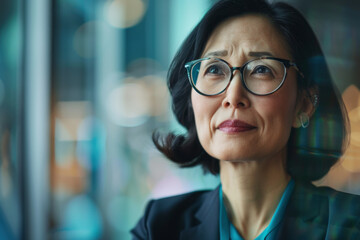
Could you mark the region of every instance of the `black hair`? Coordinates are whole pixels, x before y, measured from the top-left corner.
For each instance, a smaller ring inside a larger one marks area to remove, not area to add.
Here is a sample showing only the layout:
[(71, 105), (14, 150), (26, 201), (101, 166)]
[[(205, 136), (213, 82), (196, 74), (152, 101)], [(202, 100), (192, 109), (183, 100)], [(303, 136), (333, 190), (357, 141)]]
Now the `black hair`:
[(308, 129), (292, 128), (288, 143), (288, 153), (286, 167), (288, 173), (297, 180), (312, 181), (322, 178), (338, 160), (347, 145), (348, 139), (347, 129), (348, 123), (346, 111), (340, 95), (334, 86), (322, 51), (313, 30), (298, 10), (285, 3), (269, 3), (264, 0), (220, 0), (209, 10), (185, 40), (172, 61), (168, 73), (168, 86), (172, 99), (172, 109), (179, 123), (186, 128), (187, 133), (183, 135), (177, 135), (171, 132), (165, 137), (155, 131), (153, 135), (153, 141), (158, 149), (172, 161), (183, 167), (189, 167), (200, 165), (206, 170), (214, 174), (219, 174), (219, 161), (205, 152), (198, 139), (191, 101), (191, 87), (188, 81), (184, 64), (200, 57), (211, 34), (220, 23), (232, 17), (248, 14), (257, 14), (267, 17), (281, 33), (290, 48), (290, 53), (297, 65), (304, 75), (304, 78), (298, 76), (298, 89), (303, 90), (316, 89), (319, 101), (316, 111), (312, 117)]

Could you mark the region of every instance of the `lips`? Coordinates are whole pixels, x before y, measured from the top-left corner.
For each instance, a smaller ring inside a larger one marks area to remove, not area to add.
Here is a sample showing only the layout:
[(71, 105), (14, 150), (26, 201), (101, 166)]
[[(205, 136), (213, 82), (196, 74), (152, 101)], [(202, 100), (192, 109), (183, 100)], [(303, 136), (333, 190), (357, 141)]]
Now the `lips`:
[(256, 127), (247, 123), (243, 122), (239, 120), (227, 120), (223, 122), (218, 126), (218, 129), (224, 132), (229, 133), (235, 133), (249, 131), (255, 129)]

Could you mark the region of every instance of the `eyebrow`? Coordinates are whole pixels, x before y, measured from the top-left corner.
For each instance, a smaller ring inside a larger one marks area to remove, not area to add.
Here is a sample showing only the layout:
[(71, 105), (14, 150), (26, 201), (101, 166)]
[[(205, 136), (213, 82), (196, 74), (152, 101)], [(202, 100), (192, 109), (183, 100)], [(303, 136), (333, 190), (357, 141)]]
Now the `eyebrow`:
[(269, 52), (249, 52), (249, 56), (256, 57), (270, 56), (273, 57), (273, 56), (274, 55)]
[(222, 50), (218, 51), (210, 52), (204, 55), (204, 57), (208, 57), (213, 56), (218, 57), (222, 56), (222, 57), (227, 55), (228, 53), (228, 51), (226, 50)]
[[(210, 52), (204, 55), (204, 57), (208, 57), (212, 56), (219, 57), (223, 57), (227, 55), (228, 53), (228, 51), (226, 50), (222, 50), (218, 51)], [(274, 57), (272, 56), (274, 55), (269, 52), (264, 51), (260, 52), (255, 52), (251, 51), (253, 52), (249, 52), (249, 56), (254, 57), (258, 57), (269, 56)]]

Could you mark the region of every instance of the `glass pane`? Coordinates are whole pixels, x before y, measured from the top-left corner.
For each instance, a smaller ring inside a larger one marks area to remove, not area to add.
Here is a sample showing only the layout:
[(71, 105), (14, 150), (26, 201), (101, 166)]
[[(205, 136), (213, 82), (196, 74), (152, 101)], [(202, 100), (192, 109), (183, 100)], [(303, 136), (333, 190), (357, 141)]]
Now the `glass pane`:
[[(219, 179), (208, 175), (203, 176), (201, 168), (187, 169), (178, 169), (156, 150), (151, 140), (151, 135), (156, 129), (163, 133), (171, 130), (180, 133), (185, 130), (178, 125), (171, 112), (171, 103), (166, 84), (166, 73), (171, 60), (183, 40), (214, 0), (174, 0), (170, 1), (156, 0), (92, 0), (86, 1), (54, 0), (52, 37), (53, 55), (52, 83), (53, 89), (53, 106), (51, 119), (53, 123), (54, 149), (51, 159), (51, 186), (50, 237), (57, 239), (77, 239), (82, 237), (88, 239), (130, 239), (129, 231), (143, 213), (144, 207), (148, 199), (162, 197), (203, 188), (212, 188), (219, 183)], [(321, 7), (320, 1), (314, 1), (309, 5), (305, 5), (300, 1), (291, 1), (300, 6), (314, 26), (324, 50), (329, 57), (329, 63), (342, 93), (354, 96), (345, 101), (357, 121), (358, 105), (351, 105), (359, 100), (359, 86), (355, 79), (355, 70), (359, 64), (358, 57), (352, 49), (356, 49), (360, 36), (353, 29), (357, 28), (356, 24), (350, 21), (347, 15), (338, 16), (338, 22), (331, 25), (327, 23), (338, 13), (336, 4), (326, 5), (331, 7), (326, 15)], [(330, 177), (320, 184), (332, 185), (339, 189), (354, 192), (359, 191), (359, 180), (357, 176), (360, 170), (351, 165), (351, 171), (344, 168), (337, 175), (330, 172)], [(334, 42), (338, 36), (342, 36), (339, 42), (346, 42), (350, 49)], [(356, 142), (359, 138), (355, 132), (354, 137), (355, 153), (359, 149)], [(346, 75), (346, 84), (342, 82), (342, 72)], [(355, 85), (350, 90), (346, 90), (350, 84)], [(319, 19), (318, 13), (325, 14)], [(316, 12), (312, 12), (315, 7), (318, 7)]]
[[(196, 20), (200, 18), (209, 4), (207, 0), (194, 1), (130, 0), (121, 0), (109, 1), (91, 0), (84, 4), (80, 1), (64, 0), (54, 0), (53, 54), (54, 67), (53, 80), (54, 106), (52, 118), (54, 129), (54, 153), (51, 159), (51, 236), (55, 238), (78, 239), (86, 235), (86, 239), (130, 239), (130, 231), (143, 213), (145, 204), (149, 198), (167, 196), (197, 189), (217, 186), (218, 179), (211, 176), (203, 176), (201, 168), (180, 170), (168, 161), (155, 148), (151, 140), (151, 133), (157, 129), (164, 133), (171, 129), (177, 132), (184, 131), (177, 124), (170, 111), (171, 104), (166, 84), (166, 72), (173, 54), (172, 49), (175, 45), (171, 35), (186, 37), (183, 28), (173, 28), (179, 24), (189, 30), (196, 24), (191, 19), (184, 25), (182, 15), (176, 14), (176, 18), (170, 14), (175, 5), (184, 10), (191, 9)], [(180, 43), (178, 37), (176, 41), (176, 49)]]

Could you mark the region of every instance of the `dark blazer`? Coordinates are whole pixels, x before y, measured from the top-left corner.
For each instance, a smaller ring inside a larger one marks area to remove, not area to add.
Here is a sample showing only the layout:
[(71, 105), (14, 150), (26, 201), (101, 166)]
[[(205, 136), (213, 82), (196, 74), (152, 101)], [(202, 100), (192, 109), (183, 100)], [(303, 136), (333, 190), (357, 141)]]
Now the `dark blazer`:
[[(296, 183), (284, 216), (279, 233), (278, 239), (291, 239), (312, 240), (323, 239), (330, 240), (337, 239), (345, 240), (349, 239), (360, 240), (360, 196), (339, 192), (327, 187), (316, 187), (310, 184)], [(132, 231), (133, 239), (168, 239), (166, 240), (179, 239), (189, 240), (192, 239), (211, 240), (219, 239), (219, 187), (212, 191), (200, 191), (162, 199), (150, 201), (147, 206), (144, 215)]]

